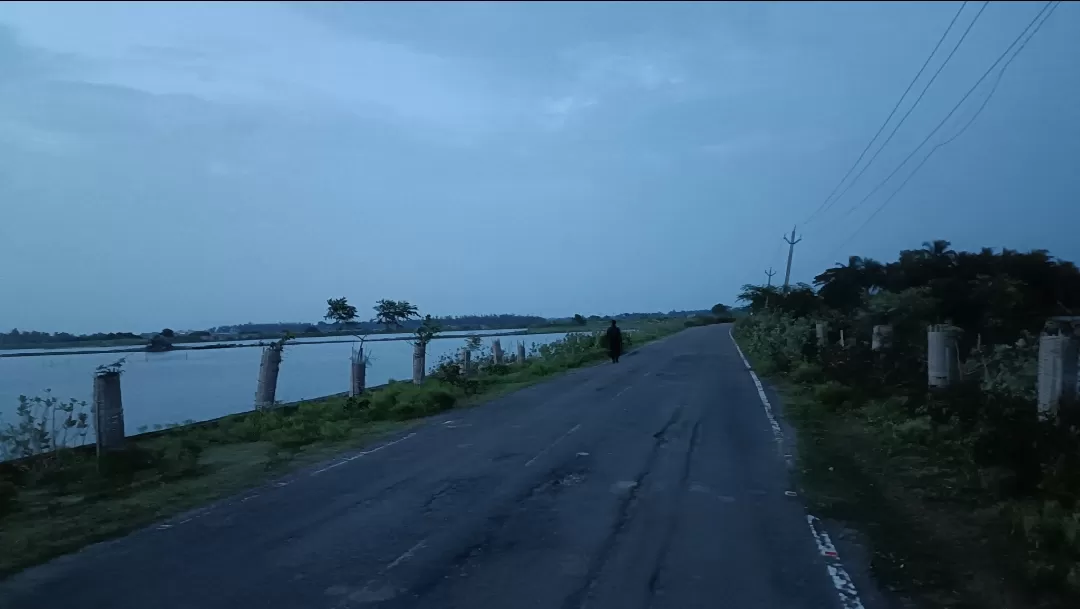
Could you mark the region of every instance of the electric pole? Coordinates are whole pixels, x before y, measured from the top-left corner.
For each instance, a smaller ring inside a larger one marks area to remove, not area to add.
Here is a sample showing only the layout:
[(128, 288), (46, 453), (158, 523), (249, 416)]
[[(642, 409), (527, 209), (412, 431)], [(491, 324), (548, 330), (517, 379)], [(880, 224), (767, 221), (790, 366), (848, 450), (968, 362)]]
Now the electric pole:
[(795, 233), (795, 226), (793, 228), (790, 239), (785, 234), (784, 241), (789, 244), (789, 250), (784, 283), (783, 288), (784, 292), (788, 292), (791, 267), (794, 245), (801, 241), (801, 237), (796, 240)]
[(766, 276), (767, 274), (768, 280), (767, 287), (771, 287), (771, 281), (772, 277), (777, 273), (770, 266), (769, 269), (765, 271)]

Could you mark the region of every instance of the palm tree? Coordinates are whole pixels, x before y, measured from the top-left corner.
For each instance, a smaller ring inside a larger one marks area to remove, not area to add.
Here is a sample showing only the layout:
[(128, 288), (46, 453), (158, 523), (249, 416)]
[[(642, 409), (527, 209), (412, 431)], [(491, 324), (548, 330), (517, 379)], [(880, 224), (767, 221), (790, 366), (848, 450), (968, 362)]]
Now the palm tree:
[(955, 251), (950, 248), (951, 242), (944, 240), (935, 240), (931, 242), (922, 242), (923, 250), (927, 252), (929, 258), (941, 262), (947, 261), (950, 264), (954, 262), (957, 255)]

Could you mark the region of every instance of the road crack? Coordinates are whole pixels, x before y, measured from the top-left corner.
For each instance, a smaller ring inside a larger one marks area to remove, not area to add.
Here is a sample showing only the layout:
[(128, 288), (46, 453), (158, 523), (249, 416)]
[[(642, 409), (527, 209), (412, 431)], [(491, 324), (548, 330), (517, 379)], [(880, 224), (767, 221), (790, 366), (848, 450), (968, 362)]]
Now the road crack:
[(648, 478), (659, 455), (660, 448), (669, 441), (668, 434), (681, 417), (683, 407), (679, 406), (673, 411), (671, 416), (661, 429), (653, 434), (654, 443), (644, 467), (635, 479), (620, 503), (616, 519), (600, 549), (592, 561), (582, 584), (564, 599), (561, 609), (582, 609), (587, 606), (588, 598), (619, 540), (631, 519), (638, 502), (640, 490)]

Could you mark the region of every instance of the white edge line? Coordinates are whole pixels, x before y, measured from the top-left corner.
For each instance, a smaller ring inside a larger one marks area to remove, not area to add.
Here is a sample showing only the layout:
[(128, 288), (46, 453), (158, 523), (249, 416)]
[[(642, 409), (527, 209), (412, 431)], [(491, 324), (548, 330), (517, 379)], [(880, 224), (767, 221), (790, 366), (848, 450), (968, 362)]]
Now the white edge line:
[(310, 476), (314, 476), (329, 470), (346, 464), (361, 457), (369, 455), (409, 439), (417, 434), (413, 432), (401, 438), (381, 445), (367, 451), (363, 451), (322, 468), (311, 473)]
[[(841, 605), (844, 609), (865, 609), (853, 581), (841, 562), (839, 555), (827, 532), (822, 528), (820, 519), (808, 513), (806, 517), (811, 533), (814, 538), (820, 554), (826, 560), (826, 568), (840, 599)], [(765, 393), (761, 382), (729, 330), (729, 336), (752, 379), (758, 391), (759, 397), (772, 428), (775, 439), (779, 442), (783, 442), (783, 432), (775, 417), (770, 403)]]
[(412, 558), (416, 552), (426, 545), (426, 540), (421, 540), (386, 566), (384, 570), (384, 573), (394, 568), (403, 562)]
[(543, 449), (534, 457), (525, 463), (524, 467), (529, 467), (548, 451), (568, 436), (578, 430), (581, 426), (581, 424), (577, 424), (549, 445)]

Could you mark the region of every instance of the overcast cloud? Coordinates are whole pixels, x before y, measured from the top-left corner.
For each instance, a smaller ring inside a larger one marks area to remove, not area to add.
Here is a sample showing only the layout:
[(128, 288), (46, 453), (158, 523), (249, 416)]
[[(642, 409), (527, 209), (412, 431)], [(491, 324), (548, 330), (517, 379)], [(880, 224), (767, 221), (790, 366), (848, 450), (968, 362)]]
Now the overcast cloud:
[[(733, 300), (741, 284), (764, 280), (764, 268), (784, 264), (782, 233), (814, 211), (873, 134), (957, 10), (958, 3), (686, 3), (386, 4), (302, 3), (8, 3), (0, 4), (0, 328), (76, 331), (178, 329), (251, 321), (315, 320), (328, 297), (345, 295), (362, 307), (379, 298), (405, 298), (434, 314), (509, 312), (560, 315), (699, 308)], [(805, 281), (849, 254), (891, 259), (902, 249), (943, 237), (958, 247), (1044, 248), (1066, 259), (1080, 260), (1080, 170), (1080, 6), (1064, 3), (1009, 69), (985, 111), (964, 135), (938, 152), (885, 210), (845, 245), (892, 188), (845, 214), (925, 136), (1038, 11), (1042, 3), (992, 3), (910, 119), (855, 188), (828, 215), (806, 227), (795, 253), (793, 281)], [(989, 80), (939, 135), (945, 139), (970, 117), (989, 91)], [(965, 26), (981, 3), (971, 3), (959, 21)]]

